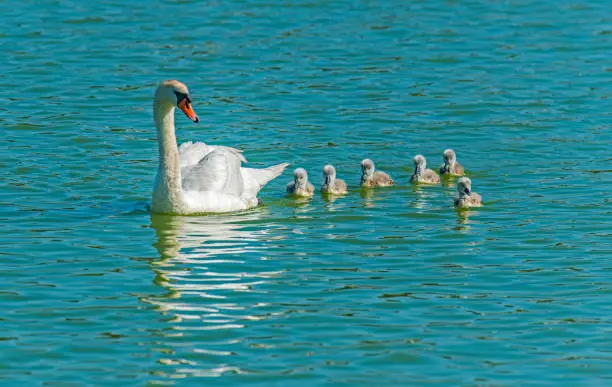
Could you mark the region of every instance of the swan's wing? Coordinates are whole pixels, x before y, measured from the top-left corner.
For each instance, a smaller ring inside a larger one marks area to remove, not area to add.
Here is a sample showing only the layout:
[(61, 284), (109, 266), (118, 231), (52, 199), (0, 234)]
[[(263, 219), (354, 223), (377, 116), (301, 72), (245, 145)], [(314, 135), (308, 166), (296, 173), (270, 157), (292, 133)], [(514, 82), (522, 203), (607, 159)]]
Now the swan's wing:
[(228, 152), (232, 153), (235, 156), (242, 162), (247, 163), (247, 161), (243, 154), (242, 155), (242, 150), (237, 149), (235, 148), (224, 146), (210, 146), (210, 147), (213, 151), (216, 149), (221, 149)]
[(200, 142), (195, 143), (190, 141), (181, 144), (178, 149), (179, 153), (180, 163), (180, 167), (183, 168), (195, 165), (202, 159), (212, 150), (210, 148), (207, 144)]
[(394, 183), (393, 179), (386, 173), (381, 171), (375, 171), (372, 179), (376, 184), (383, 185), (393, 185)]
[(247, 168), (242, 168), (240, 169), (244, 183), (244, 193), (252, 197), (256, 196), (263, 186), (273, 179), (281, 175), (284, 170), (289, 164), (287, 163), (284, 163), (276, 165), (263, 169)]
[(241, 172), (241, 162), (243, 158), (235, 149), (226, 147), (217, 147), (205, 155), (197, 164), (181, 171), (183, 173), (182, 180), (182, 188), (186, 191), (208, 191), (217, 192), (229, 195), (241, 196), (244, 190), (243, 178)]
[(465, 171), (463, 166), (457, 162), (456, 161), (455, 167), (455, 171), (453, 172), (457, 175), (461, 175), (465, 174)]
[(345, 181), (341, 179), (336, 179), (335, 182), (335, 188), (338, 193), (347, 193), (347, 185)]
[(201, 142), (197, 142), (195, 143), (190, 141), (181, 144), (179, 147), (180, 167), (183, 168), (193, 166), (197, 164), (208, 154), (216, 149), (223, 149), (234, 154), (243, 162), (247, 162), (242, 153), (242, 151), (234, 148), (223, 146), (211, 146)]
[(438, 174), (434, 173), (436, 172), (430, 169), (425, 169), (427, 170), (423, 171), (423, 177), (428, 180), (432, 182), (440, 182), (440, 178)]
[(312, 195), (314, 193), (315, 189), (313, 184), (309, 182), (308, 182), (306, 186), (306, 192)]

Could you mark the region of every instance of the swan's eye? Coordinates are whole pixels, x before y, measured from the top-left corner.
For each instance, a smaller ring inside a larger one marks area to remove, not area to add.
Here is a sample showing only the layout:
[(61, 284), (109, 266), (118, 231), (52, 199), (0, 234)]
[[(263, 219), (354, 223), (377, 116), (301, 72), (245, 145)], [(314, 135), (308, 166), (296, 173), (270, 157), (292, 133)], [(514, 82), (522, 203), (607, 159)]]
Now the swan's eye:
[(179, 91), (174, 91), (174, 93), (177, 98), (177, 105), (179, 105), (182, 101), (186, 99), (186, 100), (189, 104), (191, 101), (188, 95), (189, 94), (178, 92)]

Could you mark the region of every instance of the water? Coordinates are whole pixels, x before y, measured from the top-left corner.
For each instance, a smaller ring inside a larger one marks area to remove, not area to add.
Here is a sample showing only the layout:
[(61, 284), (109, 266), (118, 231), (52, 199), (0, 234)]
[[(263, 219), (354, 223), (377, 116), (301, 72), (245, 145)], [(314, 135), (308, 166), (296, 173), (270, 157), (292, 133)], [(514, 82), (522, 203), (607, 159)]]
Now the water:
[[(5, 385), (248, 385), (485, 385), (508, 386), (536, 384), (609, 385), (612, 374), (610, 198), (610, 51), (612, 47), (612, 14), (606, 1), (388, 1), (200, 2), (188, 1), (72, 2), (0, 2), (0, 97), (1, 103), (0, 192), (0, 384)], [(307, 169), (318, 187), (322, 165), (331, 161), (352, 189), (345, 198), (296, 202), (283, 197), (290, 170), (260, 193), (265, 206), (232, 216), (184, 217), (151, 216), (147, 211), (157, 159), (151, 100), (157, 81), (177, 77), (190, 87), (200, 126), (178, 115), (179, 141), (198, 140), (242, 148), (253, 167), (287, 161)], [(414, 154), (421, 153), (437, 168), (444, 148), (454, 147), (486, 204), (483, 208), (459, 213), (452, 208), (453, 181), (441, 186), (413, 188), (408, 184)], [(362, 193), (357, 188), (360, 160), (369, 156), (400, 183), (396, 188)]]

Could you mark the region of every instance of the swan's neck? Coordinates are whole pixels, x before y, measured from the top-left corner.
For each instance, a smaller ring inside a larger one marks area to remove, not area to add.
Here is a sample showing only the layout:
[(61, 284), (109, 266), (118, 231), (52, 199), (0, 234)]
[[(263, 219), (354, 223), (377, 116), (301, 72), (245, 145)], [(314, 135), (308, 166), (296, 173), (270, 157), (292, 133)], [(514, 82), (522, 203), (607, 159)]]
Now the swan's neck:
[(180, 162), (175, 132), (174, 119), (174, 107), (170, 105), (163, 105), (155, 102), (154, 109), (154, 116), (156, 125), (159, 150), (159, 164), (153, 198), (153, 205), (155, 211), (162, 212), (174, 212), (181, 205), (182, 201)]
[(453, 168), (453, 162), (448, 160), (445, 160), (444, 163), (442, 170), (445, 172), (451, 172)]
[(425, 169), (423, 165), (419, 164), (418, 163), (415, 167), (415, 170), (414, 175), (418, 177), (420, 177)]
[(364, 170), (362, 169), (361, 185), (362, 184), (364, 184), (371, 180), (372, 177), (374, 173), (372, 170)]

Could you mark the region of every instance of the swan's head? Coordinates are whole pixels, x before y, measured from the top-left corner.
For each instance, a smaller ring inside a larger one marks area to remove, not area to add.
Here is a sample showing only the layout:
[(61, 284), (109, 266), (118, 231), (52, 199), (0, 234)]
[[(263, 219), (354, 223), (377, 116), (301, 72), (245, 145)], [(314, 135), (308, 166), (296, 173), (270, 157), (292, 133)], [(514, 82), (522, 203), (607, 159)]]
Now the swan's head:
[(425, 169), (426, 167), (426, 160), (424, 156), (422, 155), (418, 155), (414, 157), (413, 161), (415, 166), (419, 169)]
[(451, 149), (446, 149), (443, 154), (443, 157), (445, 165), (454, 164), (456, 161), (456, 156), (455, 152)]
[(167, 80), (162, 82), (158, 87), (155, 96), (155, 103), (174, 107), (175, 106), (182, 110), (188, 118), (197, 123), (199, 119), (192, 107), (189, 92), (186, 85), (176, 80)]
[(328, 185), (332, 183), (336, 176), (336, 172), (335, 168), (331, 165), (330, 166), (329, 164), (324, 166), (323, 170), (324, 180), (324, 184)]
[(471, 180), (466, 177), (462, 177), (458, 180), (457, 185), (457, 190), (460, 195), (464, 194), (466, 195), (470, 195), (471, 191)]
[(295, 185), (299, 187), (303, 187), (307, 184), (308, 180), (308, 175), (305, 169), (301, 168), (297, 168), (294, 172), (294, 179)]
[(369, 159), (364, 159), (361, 163), (362, 174), (368, 176), (369, 176), (373, 175), (375, 166), (374, 165), (373, 161)]

